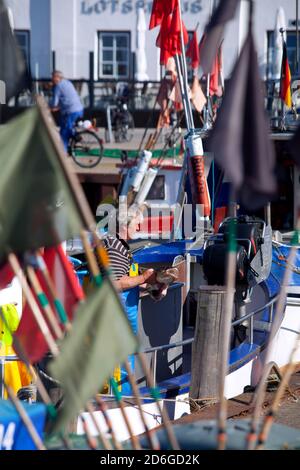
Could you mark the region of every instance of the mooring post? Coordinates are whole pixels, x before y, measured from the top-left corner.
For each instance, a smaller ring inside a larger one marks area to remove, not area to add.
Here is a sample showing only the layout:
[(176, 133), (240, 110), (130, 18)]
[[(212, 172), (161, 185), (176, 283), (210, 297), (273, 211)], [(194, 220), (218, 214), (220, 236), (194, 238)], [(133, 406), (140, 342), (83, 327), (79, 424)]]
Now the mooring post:
[(220, 351), (223, 351), (221, 346), (223, 335), (223, 322), (225, 310), (225, 306), (226, 290), (224, 286), (210, 286), (208, 285), (199, 287), (198, 296), (198, 303), (195, 332), (194, 340), (192, 350), (192, 372), (190, 392), (190, 398), (195, 400), (212, 401), (218, 400), (220, 366), (221, 362)]

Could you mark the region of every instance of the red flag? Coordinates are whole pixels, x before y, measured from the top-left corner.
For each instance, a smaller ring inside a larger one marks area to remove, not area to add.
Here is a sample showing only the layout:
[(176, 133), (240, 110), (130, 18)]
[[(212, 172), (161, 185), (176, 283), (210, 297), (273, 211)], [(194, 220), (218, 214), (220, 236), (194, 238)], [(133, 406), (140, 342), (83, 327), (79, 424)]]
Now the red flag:
[(164, 16), (167, 16), (171, 14), (174, 9), (177, 2), (177, 0), (154, 0), (153, 3), (152, 9), (149, 26), (149, 30), (150, 30), (158, 26), (162, 23)]
[[(62, 303), (69, 318), (72, 319), (75, 308), (79, 301), (83, 301), (84, 294), (77, 278), (70, 263), (60, 244), (58, 247), (45, 249), (43, 257), (55, 286), (57, 291), (58, 297)], [(26, 301), (18, 328), (15, 334), (23, 347), (31, 363), (38, 362), (48, 351), (48, 345), (37, 323), (30, 307)], [(52, 305), (53, 311), (55, 308), (51, 295), (47, 287), (43, 277), (38, 270), (36, 274), (44, 293)], [(55, 337), (46, 318), (44, 317), (49, 329)], [(37, 301), (35, 294), (33, 294), (36, 301)]]
[(198, 42), (197, 36), (197, 32), (195, 31), (194, 30), (193, 36), (189, 44), (188, 48), (185, 55), (191, 59), (191, 65), (193, 70), (198, 69), (200, 61), (200, 56)]
[(181, 16), (178, 5), (176, 0), (175, 6), (170, 15), (164, 15), (161, 24), (161, 28), (159, 34), (157, 38), (156, 45), (161, 49), (160, 60), (161, 65), (167, 65), (169, 58), (177, 54), (181, 54), (181, 25), (182, 23), (183, 40), (186, 45), (188, 42), (188, 34), (186, 29), (184, 23), (180, 21)]
[(41, 358), (45, 356), (49, 349), (45, 339), (38, 325), (32, 312), (27, 303), (25, 305), (19, 325), (15, 333), (14, 334), (18, 339), (30, 362), (33, 363), (38, 362)]
[(7, 287), (12, 281), (14, 277), (14, 274), (12, 270), (8, 264), (6, 264), (0, 268), (0, 289), (3, 289)]
[(44, 254), (44, 259), (51, 276), (54, 282), (59, 300), (62, 302), (69, 319), (73, 319), (74, 308), (78, 303), (84, 299), (84, 294), (72, 265), (65, 253), (61, 245), (56, 246), (58, 247), (50, 248), (46, 248)]
[(222, 96), (223, 92), (223, 88), (222, 67), (222, 54), (221, 45), (213, 63), (213, 67), (210, 76), (210, 95), (216, 95), (220, 97)]
[(219, 65), (218, 56), (216, 56), (213, 63), (213, 67), (211, 72), (210, 77), (209, 89), (210, 95), (215, 95), (218, 93), (219, 87)]

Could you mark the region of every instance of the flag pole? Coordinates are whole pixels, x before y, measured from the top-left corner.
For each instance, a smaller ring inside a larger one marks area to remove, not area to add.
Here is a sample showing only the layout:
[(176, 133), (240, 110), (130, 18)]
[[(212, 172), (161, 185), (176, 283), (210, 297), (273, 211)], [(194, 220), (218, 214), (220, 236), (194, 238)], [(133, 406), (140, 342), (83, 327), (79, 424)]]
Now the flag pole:
[[(281, 123), (282, 130), (285, 130), (286, 109), (285, 101), (281, 99), (282, 107), (282, 125)], [(282, 28), (280, 28), (281, 37), (282, 37), (283, 50), (284, 52), (285, 43), (284, 36), (285, 30)], [(280, 98), (281, 96), (282, 76), (282, 69), (281, 71), (280, 88), (279, 87)]]
[(110, 384), (112, 388), (113, 393), (115, 397), (116, 401), (120, 407), (120, 410), (124, 421), (128, 430), (131, 442), (132, 442), (133, 448), (135, 450), (141, 450), (141, 448), (138, 436), (134, 435), (131, 425), (126, 413), (125, 408), (124, 402), (120, 390), (119, 392), (118, 386), (114, 378), (112, 376), (110, 379)]
[(186, 120), (186, 122), (188, 130), (190, 130), (192, 126), (191, 125), (190, 117), (186, 96), (183, 79), (183, 73), (182, 75), (181, 65), (179, 57), (179, 54), (175, 54), (175, 61), (178, 77), (181, 93), (183, 104)]
[(112, 442), (116, 450), (123, 450), (123, 448), (121, 444), (116, 438), (115, 432), (114, 432), (111, 420), (107, 412), (107, 407), (104, 401), (99, 395), (96, 395), (95, 398), (100, 410), (101, 411), (107, 425), (109, 434), (111, 434), (111, 436)]
[(26, 269), (32, 287), (44, 312), (51, 327), (53, 332), (58, 339), (63, 339), (63, 333), (58, 322), (54, 313), (47, 297), (42, 290), (40, 283), (36, 275), (32, 266), (28, 265)]
[(191, 105), (191, 103), (189, 99), (188, 92), (189, 87), (188, 86), (187, 69), (186, 58), (185, 47), (183, 35), (182, 15), (181, 10), (181, 0), (178, 0), (178, 4), (180, 23), (180, 31), (181, 51), (181, 55), (179, 59), (182, 63), (182, 73), (183, 87), (184, 93), (183, 97), (186, 101), (186, 107), (189, 118), (188, 117), (189, 123), (188, 131), (189, 130), (194, 129), (194, 123)]
[(98, 437), (105, 450), (113, 450), (111, 445), (107, 438), (105, 436), (101, 429), (99, 424), (94, 414), (95, 409), (91, 403), (87, 402), (85, 407), (87, 412), (88, 412), (96, 429), (98, 433)]
[(51, 296), (52, 296), (54, 305), (61, 322), (63, 324), (66, 331), (70, 331), (71, 325), (64, 308), (58, 297), (55, 287), (50, 275), (46, 264), (43, 258), (39, 252), (37, 252), (36, 255), (37, 262), (37, 266), (44, 280), (49, 291)]
[(141, 400), (139, 395), (139, 391), (135, 380), (128, 361), (127, 359), (124, 363), (124, 365), (125, 369), (128, 375), (129, 381), (134, 394), (134, 397), (136, 400), (138, 407), (142, 423), (143, 423), (150, 446), (152, 450), (160, 450), (160, 447), (159, 442), (155, 434), (151, 434), (151, 433), (147, 424), (142, 406)]
[(153, 378), (150, 372), (145, 358), (145, 354), (141, 352), (138, 352), (137, 355), (148, 385), (149, 389), (150, 389), (150, 393), (156, 404), (158, 411), (162, 418), (162, 422), (163, 422), (168, 439), (171, 445), (172, 450), (181, 450), (178, 442), (171, 422), (168, 413), (163, 406), (160, 401), (161, 399), (159, 390), (155, 386)]
[[(206, 101), (204, 122), (204, 129), (207, 130), (209, 129), (209, 123), (208, 125), (209, 119), (209, 113), (210, 93), (210, 80), (211, 74), (210, 71), (207, 75), (206, 92)], [(214, 9), (215, 3), (214, 5), (214, 0), (210, 0), (210, 19), (211, 19)]]

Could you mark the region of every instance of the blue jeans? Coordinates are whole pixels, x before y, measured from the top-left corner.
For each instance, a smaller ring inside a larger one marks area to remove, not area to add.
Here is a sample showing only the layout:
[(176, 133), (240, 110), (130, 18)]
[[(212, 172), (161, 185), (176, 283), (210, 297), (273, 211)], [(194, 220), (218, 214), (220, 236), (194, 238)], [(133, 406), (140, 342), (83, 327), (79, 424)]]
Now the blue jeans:
[(83, 117), (83, 111), (79, 111), (81, 112), (76, 112), (68, 114), (65, 114), (61, 115), (60, 124), (60, 134), (63, 141), (66, 152), (68, 149), (69, 140), (74, 134), (74, 129), (76, 120)]
[[(121, 296), (129, 322), (135, 335), (137, 334), (138, 330), (138, 314), (139, 292), (139, 287), (136, 287), (129, 290), (121, 292)], [(127, 373), (125, 369), (121, 366), (121, 392), (123, 395), (127, 395), (131, 396), (133, 393), (129, 382)], [(134, 375), (135, 367), (135, 359), (134, 355), (130, 355), (132, 356), (128, 356), (128, 361), (131, 369)]]

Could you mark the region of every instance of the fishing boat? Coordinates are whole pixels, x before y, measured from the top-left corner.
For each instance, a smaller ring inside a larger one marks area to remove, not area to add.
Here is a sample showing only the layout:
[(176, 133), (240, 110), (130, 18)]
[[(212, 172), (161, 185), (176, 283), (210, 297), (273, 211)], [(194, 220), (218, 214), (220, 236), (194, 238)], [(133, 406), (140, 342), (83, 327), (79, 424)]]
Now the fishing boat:
[[(170, 285), (166, 297), (159, 302), (155, 302), (148, 291), (141, 291), (137, 301), (138, 322), (138, 333), (141, 350), (145, 353), (163, 404), (173, 420), (191, 412), (193, 399), (190, 393), (193, 374), (201, 375), (200, 367), (192, 370), (192, 353), (199, 299), (203, 286), (224, 285), (226, 250), (230, 218), (225, 218), (214, 233), (212, 228), (204, 224), (205, 230), (198, 238), (182, 239), (179, 223), (184, 213), (184, 203), (189, 200), (185, 177), (182, 173), (182, 166), (169, 162), (162, 164), (158, 169), (154, 160), (155, 176), (149, 183), (148, 166), (144, 167), (144, 176), (139, 183), (143, 193), (140, 199), (146, 208), (154, 204), (154, 216), (148, 210), (131, 245), (134, 261), (142, 269), (149, 267), (159, 270), (176, 267), (179, 274), (175, 282)], [(247, 386), (255, 387), (260, 380), (265, 357), (265, 352), (273, 322), (278, 325), (276, 333), (272, 340), (272, 352), (269, 360), (280, 369), (287, 365), (294, 342), (300, 330), (299, 308), (300, 304), (300, 248), (298, 249), (287, 291), (287, 298), (284, 314), (276, 313), (277, 302), (291, 247), (289, 243), (277, 242), (274, 237), (280, 238), (278, 231), (273, 235), (271, 225), (256, 217), (239, 214), (236, 218), (238, 251), (237, 258), (237, 280), (231, 334), (229, 369), (225, 385), (225, 396), (229, 399), (241, 394)], [(151, 395), (146, 377), (137, 365), (134, 372), (143, 400), (143, 408), (149, 429), (155, 427), (162, 421)], [(143, 431), (143, 425), (133, 396), (125, 392), (126, 409), (136, 435)], [(121, 422), (121, 411), (115, 406), (108, 411), (114, 423)], [(126, 426), (117, 426), (117, 438), (125, 441), (128, 437)], [(107, 426), (100, 412), (94, 412), (102, 430), (107, 432)], [(164, 240), (164, 230), (175, 237), (173, 241)], [(213, 166), (209, 158), (206, 163), (207, 178)], [(227, 181), (221, 183), (220, 194), (226, 192)], [(113, 402), (113, 396), (108, 394), (104, 400), (109, 404)], [(84, 414), (92, 429), (97, 432), (89, 416)], [(82, 423), (78, 420), (77, 433), (83, 433)], [(124, 186), (130, 165), (125, 171)], [(295, 359), (300, 362), (300, 350)], [(176, 208), (181, 216), (176, 218)], [(149, 186), (143, 188), (144, 180)], [(214, 338), (206, 337), (208, 343)], [(173, 229), (177, 219), (177, 230)], [(156, 187), (157, 177), (160, 181)], [(178, 200), (181, 204), (178, 211)]]
[[(240, 213), (223, 217), (214, 224), (210, 223), (211, 200), (215, 206), (215, 185), (217, 184), (220, 198), (227, 190), (228, 184), (220, 175), (216, 178), (215, 167), (203, 152), (201, 133), (195, 129), (188, 94), (186, 73), (180, 84), (185, 106), (188, 131), (185, 140), (185, 155), (183, 163), (153, 161), (151, 152), (145, 149), (134, 166), (127, 165), (120, 193), (122, 197), (128, 196), (130, 209), (147, 208), (136, 238), (131, 244), (134, 262), (142, 269), (152, 267), (163, 273), (176, 268), (176, 280), (169, 284), (166, 296), (157, 303), (148, 289), (139, 292), (134, 305), (138, 327), (139, 345), (152, 372), (149, 377), (136, 361), (133, 371), (142, 403), (140, 410), (136, 394), (130, 392), (129, 377), (125, 374), (119, 383), (128, 423), (124, 418), (124, 411), (114, 389), (97, 394), (104, 402), (117, 440), (123, 442), (144, 431), (145, 426), (141, 419), (141, 410), (149, 430), (165, 422), (162, 411), (167, 409), (170, 419), (176, 419), (190, 412), (196, 401), (216, 401), (220, 398), (216, 387), (218, 368), (209, 369), (212, 363), (208, 354), (209, 346), (217, 346), (214, 365), (218, 364), (219, 345), (216, 340), (222, 336), (223, 318), (226, 309), (217, 307), (213, 310), (201, 304), (203, 296), (219, 295), (222, 299), (230, 291), (224, 288), (226, 276), (227, 246), (234, 237), (236, 244), (234, 250), (235, 293), (232, 308), (228, 370), (225, 380), (224, 397), (231, 398), (242, 393), (247, 386), (255, 386), (259, 383), (266, 359), (280, 370), (289, 363), (295, 340), (300, 332), (299, 308), (300, 304), (300, 254), (299, 239), (291, 244), (279, 242), (278, 232), (274, 240), (270, 219)], [(73, 430), (79, 434), (110, 435), (109, 424), (95, 396), (93, 402), (96, 411), (81, 412)], [(189, 435), (217, 429), (215, 424), (206, 422), (198, 426), (182, 427), (178, 430), (178, 439), (186, 437), (187, 441), (180, 446), (189, 449), (200, 446)], [(187, 227), (183, 225), (185, 205), (190, 202), (203, 205), (196, 212), (191, 225), (197, 229), (195, 235), (183, 235)], [(11, 285), (5, 288), (1, 302), (15, 302), (21, 304), (21, 287), (14, 279)], [(283, 279), (290, 270), (291, 275), (288, 281), (286, 303), (283, 311), (278, 307)], [(7, 442), (15, 430), (10, 419), (1, 429), (7, 448), (11, 447)], [(44, 424), (46, 407), (42, 405), (39, 411), (35, 405), (28, 408), (28, 413), (39, 413), (39, 433)], [(177, 56), (177, 70), (186, 71), (186, 64)], [(296, 255), (291, 263), (292, 245), (298, 244)], [(206, 184), (210, 172), (213, 183), (213, 192)], [(289, 435), (295, 448), (298, 444), (298, 436)], [(199, 377), (201, 383), (195, 396), (193, 388)], [(218, 319), (213, 328), (207, 326), (213, 317)], [(209, 439), (202, 445), (206, 448), (213, 448)], [(293, 361), (300, 362), (300, 351), (297, 351)], [(206, 352), (197, 356), (197, 347)], [(242, 425), (244, 436), (249, 429)], [(165, 232), (170, 234), (169, 240), (165, 241)], [(74, 252), (67, 247), (68, 254), (74, 256)], [(92, 225), (88, 217), (85, 227)], [(237, 234), (232, 238), (232, 227)], [(228, 446), (239, 447), (240, 443)]]

